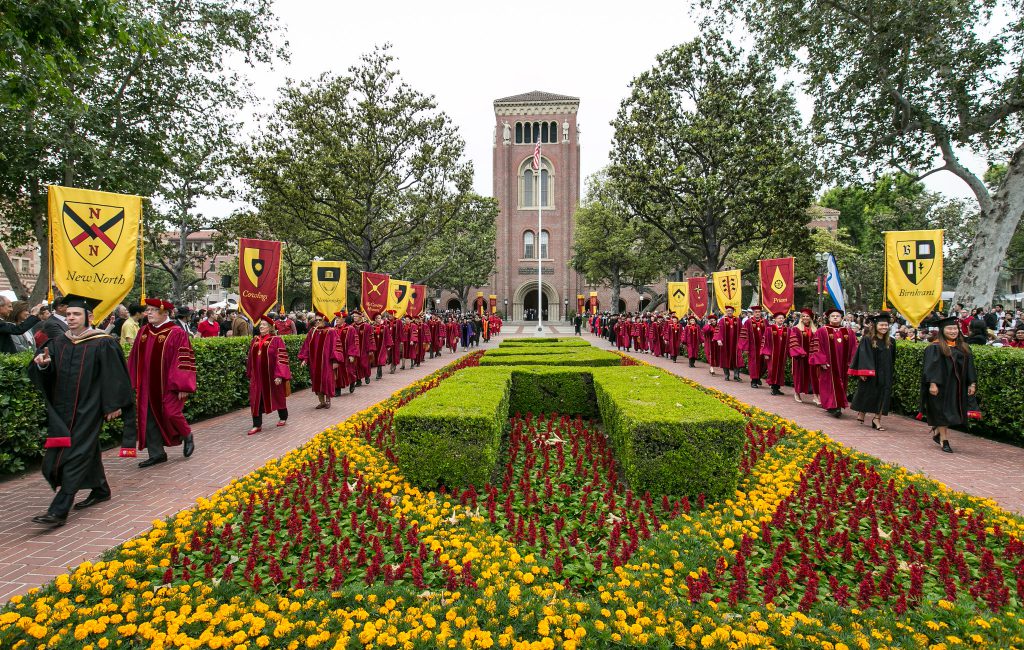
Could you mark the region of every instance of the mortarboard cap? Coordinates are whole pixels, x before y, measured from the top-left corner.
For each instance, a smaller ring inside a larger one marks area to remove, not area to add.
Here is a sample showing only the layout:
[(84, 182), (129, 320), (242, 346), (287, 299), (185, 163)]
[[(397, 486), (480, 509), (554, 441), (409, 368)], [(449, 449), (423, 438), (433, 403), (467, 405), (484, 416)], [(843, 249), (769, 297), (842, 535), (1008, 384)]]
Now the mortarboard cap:
[(70, 308), (81, 308), (88, 312), (93, 312), (98, 305), (102, 302), (102, 300), (88, 297), (76, 294), (68, 294), (61, 299), (61, 304), (62, 304)]

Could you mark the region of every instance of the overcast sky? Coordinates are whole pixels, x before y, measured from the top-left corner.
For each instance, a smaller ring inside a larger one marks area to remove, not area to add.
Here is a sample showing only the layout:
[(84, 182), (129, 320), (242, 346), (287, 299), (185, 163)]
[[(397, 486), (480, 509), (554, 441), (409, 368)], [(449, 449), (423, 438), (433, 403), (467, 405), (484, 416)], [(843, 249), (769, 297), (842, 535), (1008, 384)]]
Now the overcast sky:
[[(475, 168), (475, 190), (488, 197), (492, 192), (492, 155), (493, 99), (538, 90), (580, 97), (579, 118), (583, 179), (607, 164), (612, 135), (610, 124), (632, 78), (653, 65), (656, 54), (697, 34), (687, 1), (654, 0), (526, 3), (513, 8), (484, 1), (411, 2), (402, 0), (375, 3), (301, 0), (278, 0), (276, 10), (290, 42), (291, 61), (274, 69), (250, 72), (256, 91), (268, 107), (286, 78), (306, 79), (327, 71), (341, 74), (377, 45), (390, 43), (403, 78), (418, 91), (435, 95), (439, 108), (451, 116), (467, 143), (467, 154)], [(951, 196), (971, 196), (964, 183), (944, 171), (925, 180), (929, 188)], [(971, 157), (964, 159), (978, 173), (984, 172), (983, 162)], [(800, 102), (806, 120), (812, 107), (805, 99)]]

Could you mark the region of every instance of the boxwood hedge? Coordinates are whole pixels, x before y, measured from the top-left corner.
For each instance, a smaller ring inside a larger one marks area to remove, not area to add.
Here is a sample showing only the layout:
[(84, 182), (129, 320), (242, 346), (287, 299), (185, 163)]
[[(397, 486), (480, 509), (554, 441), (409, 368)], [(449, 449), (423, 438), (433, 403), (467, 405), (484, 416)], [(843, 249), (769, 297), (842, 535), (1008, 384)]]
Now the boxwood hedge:
[(511, 366), (534, 365), (559, 366), (585, 366), (589, 367), (606, 366), (621, 366), (621, 357), (613, 353), (591, 348), (575, 350), (570, 348), (555, 354), (535, 354), (531, 353), (518, 355), (494, 354), (489, 350), (480, 360), (480, 366)]
[[(29, 352), (12, 355), (0, 355), (0, 474), (8, 474), (24, 470), (26, 464), (42, 457), (46, 425), (42, 396), (30, 383), (26, 370), (33, 355)], [(249, 338), (225, 338), (193, 339), (197, 369), (197, 392), (186, 401), (185, 414), (190, 422), (232, 411), (248, 405), (248, 383), (244, 371)], [(293, 391), (309, 386), (308, 369), (299, 366), (298, 353), (304, 336), (285, 336), (291, 363)], [(104, 424), (101, 441), (104, 448), (120, 443), (121, 419)]]
[(589, 342), (581, 338), (517, 338), (504, 340), (499, 344), (499, 348), (530, 347), (592, 347)]
[(588, 370), (574, 367), (554, 367), (532, 366), (528, 368), (513, 368), (512, 373), (512, 388), (509, 412), (523, 414), (558, 413), (573, 416), (579, 415), (585, 418), (592, 419), (599, 417), (592, 375)]

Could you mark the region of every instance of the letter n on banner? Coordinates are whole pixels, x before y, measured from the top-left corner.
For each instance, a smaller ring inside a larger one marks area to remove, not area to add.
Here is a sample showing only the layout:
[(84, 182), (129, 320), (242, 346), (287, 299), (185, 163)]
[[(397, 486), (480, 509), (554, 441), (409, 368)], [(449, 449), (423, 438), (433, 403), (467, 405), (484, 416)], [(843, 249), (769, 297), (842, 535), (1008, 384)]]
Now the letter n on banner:
[(254, 324), (276, 304), (281, 257), (281, 242), (264, 240), (240, 238), (239, 243), (239, 308)]

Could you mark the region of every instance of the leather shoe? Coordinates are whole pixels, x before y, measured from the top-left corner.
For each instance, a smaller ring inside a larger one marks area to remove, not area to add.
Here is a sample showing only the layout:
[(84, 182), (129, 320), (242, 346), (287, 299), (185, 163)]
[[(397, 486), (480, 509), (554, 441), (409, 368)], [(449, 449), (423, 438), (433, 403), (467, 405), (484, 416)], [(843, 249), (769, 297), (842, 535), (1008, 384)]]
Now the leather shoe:
[(158, 464), (162, 463), (167, 462), (167, 456), (165, 455), (163, 456), (150, 458), (146, 460), (139, 463), (138, 466), (141, 468), (146, 468)]
[(103, 502), (109, 501), (111, 498), (110, 494), (99, 496), (90, 494), (85, 500), (77, 503), (73, 507), (77, 510), (84, 509)]
[(247, 435), (253, 435), (262, 431), (261, 427), (254, 427), (249, 430)]
[(61, 517), (48, 513), (36, 516), (32, 518), (33, 522), (50, 526), (55, 528), (64, 525), (66, 522), (66, 516)]
[(184, 439), (183, 446), (183, 451), (184, 457), (188, 458), (194, 453), (195, 447), (193, 438), (190, 434), (190, 436)]
[(953, 453), (953, 451), (948, 441), (947, 439), (947, 441), (943, 441), (941, 449), (944, 452), (949, 453)]

